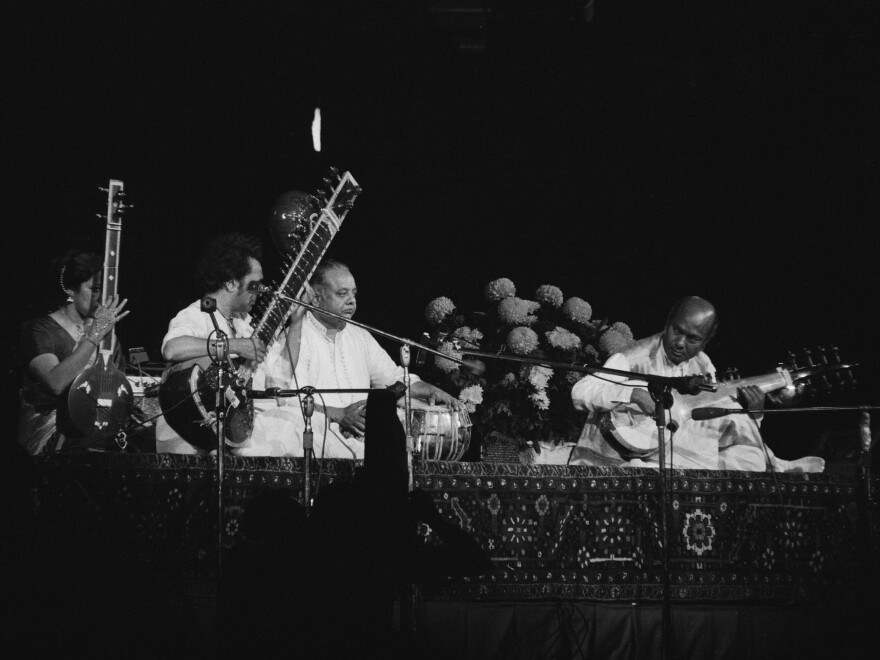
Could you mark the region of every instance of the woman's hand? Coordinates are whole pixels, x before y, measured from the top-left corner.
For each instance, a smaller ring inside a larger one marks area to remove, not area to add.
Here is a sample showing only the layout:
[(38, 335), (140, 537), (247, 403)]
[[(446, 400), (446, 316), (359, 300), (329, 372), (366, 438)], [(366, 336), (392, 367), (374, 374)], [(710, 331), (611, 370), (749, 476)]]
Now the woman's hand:
[(92, 317), (86, 320), (84, 324), (84, 336), (86, 340), (98, 344), (115, 326), (115, 324), (127, 316), (131, 310), (123, 310), (127, 303), (127, 299), (119, 300), (119, 295), (115, 295), (98, 307)]

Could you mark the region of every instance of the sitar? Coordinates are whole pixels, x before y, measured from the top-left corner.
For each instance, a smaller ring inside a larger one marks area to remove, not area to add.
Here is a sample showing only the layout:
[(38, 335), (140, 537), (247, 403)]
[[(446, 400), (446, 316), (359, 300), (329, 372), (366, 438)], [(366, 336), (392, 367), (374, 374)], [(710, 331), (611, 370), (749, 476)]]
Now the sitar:
[[(68, 393), (68, 406), (71, 419), (76, 428), (89, 437), (105, 439), (115, 436), (124, 429), (130, 418), (133, 405), (133, 393), (128, 379), (116, 365), (113, 358), (116, 347), (115, 331), (110, 331), (101, 341), (94, 363), (82, 371), (74, 380)], [(106, 190), (107, 195), (106, 210), (105, 250), (102, 283), (102, 299), (106, 301), (117, 295), (122, 223), (121, 219), (126, 207), (124, 203), (124, 184), (121, 180), (110, 179)]]
[[(755, 386), (765, 393), (773, 392), (811, 378), (842, 370), (847, 371), (856, 365), (836, 362), (803, 368), (789, 369), (780, 365), (774, 372), (752, 377), (719, 382), (715, 392), (705, 391), (695, 395), (684, 395), (674, 394), (672, 407), (669, 412), (668, 419), (680, 425), (691, 419), (691, 412), (697, 408), (735, 404), (738, 391), (742, 387)], [(623, 403), (614, 409), (600, 413), (597, 424), (601, 431), (635, 455), (648, 455), (658, 449), (658, 434), (654, 417), (645, 414), (637, 405), (630, 403)], [(621, 384), (645, 387), (645, 381), (632, 380)]]
[[(289, 237), (299, 250), (290, 256), (281, 282), (272, 294), (263, 294), (257, 303), (262, 309), (252, 335), (268, 348), (278, 337), (292, 310), (292, 303), (287, 298), (296, 298), (300, 296), (361, 190), (354, 178), (348, 171), (339, 176), (334, 172), (337, 182), (322, 203), (315, 198), (317, 212), (296, 221)], [(167, 374), (159, 388), (159, 401), (165, 420), (174, 431), (199, 450), (210, 451), (217, 448), (216, 414), (216, 397), (219, 369), (208, 357), (190, 366)], [(238, 360), (230, 385), (226, 387), (223, 398), (226, 409), (226, 442), (236, 447), (248, 439), (253, 426), (253, 404), (246, 396), (246, 391), (255, 368), (254, 362)]]

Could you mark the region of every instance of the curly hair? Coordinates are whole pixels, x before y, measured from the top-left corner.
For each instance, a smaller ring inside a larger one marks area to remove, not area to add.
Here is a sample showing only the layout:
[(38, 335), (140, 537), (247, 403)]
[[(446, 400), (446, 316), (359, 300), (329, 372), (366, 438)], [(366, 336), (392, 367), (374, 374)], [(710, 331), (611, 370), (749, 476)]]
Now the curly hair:
[(233, 280), (242, 280), (251, 270), (249, 257), (258, 261), (262, 260), (262, 246), (257, 238), (241, 233), (235, 232), (219, 236), (211, 240), (202, 251), (196, 266), (196, 283), (202, 293), (210, 293), (218, 290), (227, 282)]
[(71, 249), (54, 265), (55, 272), (57, 272), (60, 292), (63, 296), (67, 296), (66, 290), (76, 290), (85, 282), (103, 270), (103, 259), (95, 253)]

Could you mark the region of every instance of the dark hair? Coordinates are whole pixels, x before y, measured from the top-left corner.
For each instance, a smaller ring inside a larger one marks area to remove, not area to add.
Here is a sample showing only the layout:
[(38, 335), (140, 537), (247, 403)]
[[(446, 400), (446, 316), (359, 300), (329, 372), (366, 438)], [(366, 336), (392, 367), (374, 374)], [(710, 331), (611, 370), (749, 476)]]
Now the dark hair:
[(249, 257), (258, 261), (262, 260), (262, 248), (258, 238), (240, 233), (229, 233), (214, 238), (206, 245), (199, 258), (196, 269), (196, 283), (202, 293), (210, 293), (218, 290), (227, 282), (233, 280), (242, 280), (251, 270)]
[(311, 285), (314, 286), (320, 285), (325, 283), (325, 277), (328, 272), (338, 269), (350, 272), (349, 266), (339, 261), (332, 259), (325, 259), (319, 264), (310, 280)]
[(103, 269), (103, 259), (94, 253), (75, 250), (68, 250), (57, 264), (56, 269), (60, 291), (59, 293), (66, 297), (66, 290), (77, 290), (81, 285)]

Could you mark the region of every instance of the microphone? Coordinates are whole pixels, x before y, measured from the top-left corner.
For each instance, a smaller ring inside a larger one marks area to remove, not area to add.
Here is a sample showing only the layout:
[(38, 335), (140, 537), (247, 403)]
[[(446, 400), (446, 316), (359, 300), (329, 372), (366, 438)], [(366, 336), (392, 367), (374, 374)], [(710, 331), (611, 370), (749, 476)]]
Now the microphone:
[(736, 409), (716, 407), (702, 407), (700, 408), (696, 408), (691, 411), (691, 418), (696, 421), (701, 421), (718, 418), (729, 414), (742, 413), (747, 413), (748, 411), (744, 409)]
[(257, 390), (247, 389), (246, 394), (247, 398), (252, 399), (263, 399), (278, 398), (282, 388), (278, 387), (274, 387), (263, 390)]

